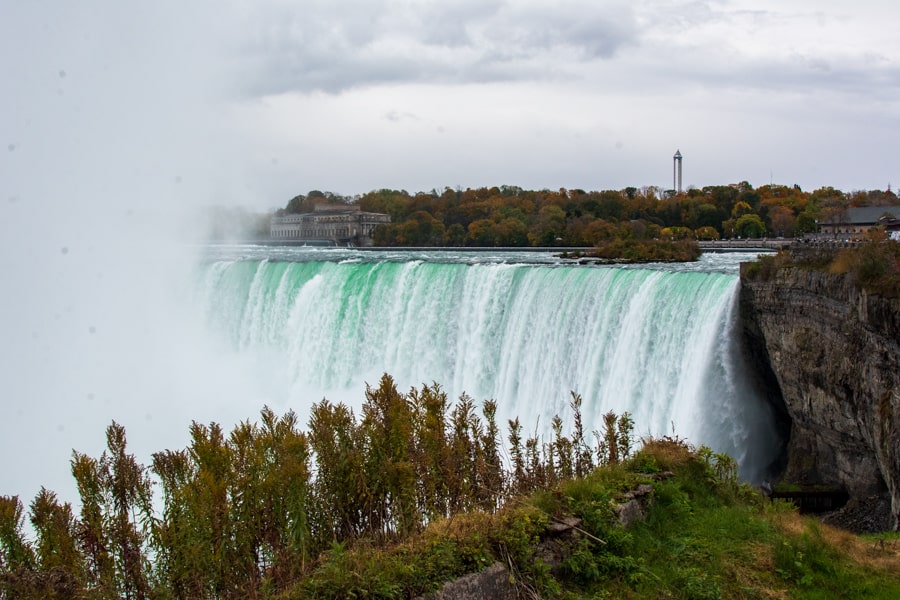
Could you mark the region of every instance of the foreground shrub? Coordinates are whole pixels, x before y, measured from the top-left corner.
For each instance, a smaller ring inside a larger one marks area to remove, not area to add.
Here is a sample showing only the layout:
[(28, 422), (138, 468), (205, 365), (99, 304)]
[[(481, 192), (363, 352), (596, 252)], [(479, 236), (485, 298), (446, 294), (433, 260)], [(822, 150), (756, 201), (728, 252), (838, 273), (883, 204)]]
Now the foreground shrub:
[[(35, 541), (25, 535), (26, 511), (17, 497), (0, 497), (0, 600), (15, 598), (410, 598), (436, 591), (445, 582), (500, 562), (523, 596), (554, 598), (606, 597), (661, 598), (804, 597), (826, 589), (834, 598), (851, 589), (853, 597), (900, 597), (900, 558), (889, 554), (870, 561), (853, 538), (835, 538), (827, 528), (815, 528), (779, 503), (766, 503), (758, 493), (737, 481), (735, 461), (704, 447), (696, 448), (676, 436), (644, 440), (639, 450), (631, 451), (631, 417), (608, 413), (597, 436), (596, 459), (584, 439), (579, 397), (573, 393), (574, 425), (570, 434), (554, 419), (550, 440), (521, 439), (521, 425), (510, 422), (510, 466), (503, 469), (492, 403), (486, 403), (480, 418), (470, 398), (464, 396), (452, 408), (437, 385), (401, 394), (388, 376), (368, 391), (361, 421), (345, 406), (321, 402), (312, 409), (309, 433), (301, 432), (293, 412), (280, 417), (264, 408), (260, 423), (241, 423), (228, 435), (217, 425), (191, 425), (191, 444), (184, 450), (157, 453), (149, 470), (126, 452), (124, 429), (113, 422), (107, 432), (107, 450), (98, 460), (75, 452), (72, 468), (83, 500), (79, 514), (44, 489), (29, 507)], [(639, 501), (642, 520), (622, 526), (623, 505)], [(149, 495), (152, 474), (159, 478), (161, 512), (154, 511)], [(563, 527), (551, 537), (551, 525)]]

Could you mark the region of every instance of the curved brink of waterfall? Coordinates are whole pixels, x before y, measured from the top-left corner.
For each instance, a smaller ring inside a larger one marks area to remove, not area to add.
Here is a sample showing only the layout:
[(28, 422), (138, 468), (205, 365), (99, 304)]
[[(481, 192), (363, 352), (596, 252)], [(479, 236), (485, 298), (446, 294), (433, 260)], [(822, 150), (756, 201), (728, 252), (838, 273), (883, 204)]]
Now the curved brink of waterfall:
[(603, 412), (632, 412), (639, 436), (673, 434), (733, 455), (741, 464), (743, 477), (755, 481), (775, 458), (779, 443), (768, 404), (752, 387), (739, 356), (736, 323), (738, 278), (729, 274), (636, 269), (510, 264), (441, 264), (429, 262), (272, 262), (265, 260), (219, 261), (202, 266), (197, 298), (209, 322), (240, 354), (260, 354), (293, 386), (316, 395), (292, 400), (295, 405), (338, 396), (361, 398), (365, 382), (376, 383), (383, 372), (391, 373), (401, 389), (437, 381), (453, 398), (464, 392), (478, 400), (497, 399), (499, 424), (518, 415), (527, 431), (546, 432), (553, 415), (569, 416), (570, 391), (581, 393), (586, 430), (599, 429)]

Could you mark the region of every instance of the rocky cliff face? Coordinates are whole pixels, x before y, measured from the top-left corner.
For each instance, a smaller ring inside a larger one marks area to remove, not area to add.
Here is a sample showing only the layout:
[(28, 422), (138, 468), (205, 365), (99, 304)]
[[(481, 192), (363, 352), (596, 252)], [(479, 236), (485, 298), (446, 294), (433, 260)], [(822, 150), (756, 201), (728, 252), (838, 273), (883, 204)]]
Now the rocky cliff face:
[(854, 285), (849, 277), (795, 267), (783, 267), (764, 278), (751, 276), (753, 269), (745, 264), (741, 274), (740, 308), (745, 335), (751, 355), (763, 371), (771, 370), (792, 423), (784, 481), (797, 484), (845, 487), (857, 508), (890, 506), (890, 516), (884, 514), (885, 524), (897, 530), (900, 517), (900, 300), (868, 295)]

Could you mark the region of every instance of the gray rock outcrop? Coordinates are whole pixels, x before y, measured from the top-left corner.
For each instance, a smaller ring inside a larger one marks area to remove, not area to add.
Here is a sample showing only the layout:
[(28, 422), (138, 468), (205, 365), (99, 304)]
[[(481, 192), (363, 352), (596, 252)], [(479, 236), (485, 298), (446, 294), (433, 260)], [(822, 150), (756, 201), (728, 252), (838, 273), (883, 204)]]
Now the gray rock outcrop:
[(441, 590), (427, 596), (427, 600), (469, 600), (487, 598), (494, 598), (498, 600), (517, 600), (519, 596), (515, 584), (511, 581), (509, 571), (500, 563), (495, 563), (482, 571), (467, 575), (444, 585)]
[[(477, 573), (469, 574), (447, 583), (438, 591), (416, 600), (480, 600), (484, 599), (509, 600), (538, 597), (525, 582), (518, 580), (503, 563), (497, 562)], [(581, 536), (588, 536), (600, 543), (607, 543), (581, 529), (581, 520), (572, 516), (554, 518), (543, 535), (542, 541), (534, 548), (534, 557), (548, 567), (551, 573), (558, 575), (563, 562), (571, 553), (573, 545)], [(654, 487), (650, 484), (641, 484), (625, 494), (615, 508), (619, 526), (627, 528), (644, 518), (654, 498)], [(670, 478), (673, 473), (665, 472), (653, 477), (658, 480)]]
[(900, 519), (900, 326), (900, 300), (870, 295), (853, 284), (851, 277), (792, 266), (781, 268), (767, 278), (748, 277), (751, 267), (743, 265), (741, 277), (740, 308), (743, 328), (750, 352), (761, 370), (773, 373), (782, 397), (773, 401), (788, 413), (792, 422), (784, 481), (805, 485), (840, 486), (847, 490), (853, 504), (872, 497), (885, 497), (884, 506), (890, 506), (889, 523), (896, 530)]

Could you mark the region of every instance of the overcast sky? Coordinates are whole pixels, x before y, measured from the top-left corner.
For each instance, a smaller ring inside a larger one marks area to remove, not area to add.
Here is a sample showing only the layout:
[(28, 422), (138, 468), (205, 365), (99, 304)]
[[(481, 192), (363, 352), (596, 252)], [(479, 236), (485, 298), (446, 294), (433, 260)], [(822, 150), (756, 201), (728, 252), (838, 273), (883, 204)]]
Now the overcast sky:
[[(263, 207), (283, 204), (291, 195), (315, 188), (350, 195), (384, 187), (414, 191), (507, 184), (531, 188), (619, 189), (630, 185), (671, 187), (672, 156), (677, 148), (684, 154), (684, 184), (698, 186), (736, 182), (799, 184), (806, 190), (828, 185), (847, 190), (885, 188), (897, 175), (900, 70), (896, 27), (900, 9), (888, 0), (839, 1), (499, 1), (286, 0), (127, 4), (93, 0), (77, 2), (5, 2), (2, 8), (4, 88), (2, 137), (6, 147), (24, 154), (49, 138), (62, 145), (89, 135), (98, 143), (78, 151), (96, 153), (124, 146), (142, 159), (136, 166), (120, 155), (116, 166), (130, 167), (139, 177), (175, 177), (223, 203)], [(18, 162), (46, 165), (39, 152)]]
[(108, 0), (5, 0), (0, 3), (0, 257), (4, 296), (0, 319), (0, 381), (4, 385), (0, 423), (0, 493), (34, 494), (42, 482), (59, 489), (72, 447), (99, 455), (103, 428), (112, 417), (127, 423), (139, 449), (170, 447), (174, 430), (184, 434), (191, 418), (229, 423), (253, 415), (267, 398), (234, 364), (222, 362), (171, 295), (173, 277), (189, 276), (184, 260), (159, 240), (184, 235), (182, 216), (211, 203), (265, 210), (282, 206), (294, 195), (316, 189), (352, 195), (384, 187), (420, 191), (499, 185), (590, 190), (672, 185), (672, 155), (679, 148), (684, 157), (684, 185), (699, 186), (737, 182), (797, 184), (808, 190), (829, 185), (845, 190), (883, 189), (900, 181), (900, 81), (899, 4), (885, 0), (753, 0), (673, 1), (159, 0), (139, 3)]
[(253, 133), (257, 164), (271, 159), (271, 178), (350, 193), (383, 187), (425, 190), (510, 183), (528, 188), (618, 189), (630, 185), (671, 186), (672, 155), (679, 148), (684, 156), (685, 185), (701, 186), (747, 180), (758, 187), (771, 181), (811, 188), (832, 185), (846, 190), (884, 188), (896, 175), (898, 104), (897, 6), (886, 1), (840, 2), (803, 1), (623, 2), (381, 2), (288, 4), (255, 10), (248, 20), (244, 71), (238, 90), (244, 100), (232, 104), (236, 121)]

